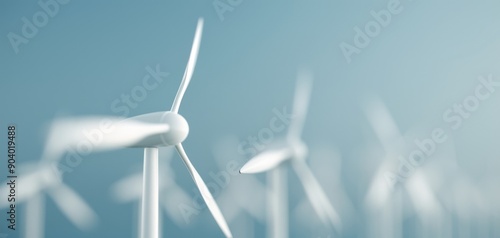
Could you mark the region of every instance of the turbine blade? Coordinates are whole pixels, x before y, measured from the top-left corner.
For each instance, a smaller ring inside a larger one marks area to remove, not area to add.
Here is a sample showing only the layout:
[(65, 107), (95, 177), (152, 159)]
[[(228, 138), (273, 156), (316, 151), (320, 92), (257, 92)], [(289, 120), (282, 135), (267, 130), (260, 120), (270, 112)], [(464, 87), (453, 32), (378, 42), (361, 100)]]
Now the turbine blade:
[(298, 76), (298, 80), (296, 86), (293, 107), (293, 117), (290, 126), (288, 136), (292, 138), (299, 138), (302, 132), (306, 117), (309, 104), (310, 97), (312, 85), (312, 73), (305, 71), (301, 71)]
[(232, 235), (230, 230), (225, 219), (222, 214), (218, 206), (208, 188), (195, 168), (190, 161), (181, 143), (175, 146), (179, 154), (191, 175), (202, 196), (208, 207), (211, 213), (219, 226), (226, 237), (230, 238)]
[(197, 59), (202, 35), (203, 24), (203, 20), (201, 17), (198, 21), (195, 34), (191, 51), (190, 55), (181, 84), (179, 88), (176, 96), (172, 105), (171, 111), (177, 114), (183, 97), (192, 77), (196, 64)]
[(87, 230), (93, 227), (97, 220), (97, 216), (87, 203), (74, 191), (66, 185), (62, 183), (49, 192), (50, 197), (51, 196), (55, 203), (70, 221), (77, 226), (80, 230)]
[(258, 173), (267, 171), (272, 169), (276, 167), (284, 161), (290, 158), (293, 152), (288, 148), (284, 148), (282, 149), (277, 149), (265, 151), (251, 159), (240, 169), (240, 173), (247, 174)]
[(366, 196), (365, 204), (368, 209), (379, 211), (389, 204), (387, 203), (393, 198), (392, 195), (394, 191), (393, 185), (388, 182), (387, 172), (388, 170), (385, 162), (378, 169), (373, 179), (372, 180)]
[(86, 145), (84, 149), (91, 152), (120, 148), (130, 146), (150, 136), (167, 132), (169, 128), (168, 124), (152, 123), (135, 120), (133, 118), (125, 119), (118, 117), (92, 116), (90, 117), (85, 117), (58, 119), (51, 126), (42, 158), (44, 160), (50, 160), (54, 161), (60, 159), (64, 152), (68, 149), (78, 150), (77, 146)]
[(170, 182), (172, 183), (165, 188), (164, 188), (163, 194), (165, 198), (161, 200), (161, 206), (163, 207), (170, 219), (172, 219), (177, 226), (182, 228), (187, 226), (184, 216), (183, 212), (179, 208), (179, 204), (185, 204), (189, 203), (191, 198), (183, 189), (178, 186), (174, 182)]
[(334, 209), (325, 193), (316, 179), (314, 175), (307, 165), (304, 160), (299, 158), (292, 163), (292, 165), (301, 182), (303, 186), (307, 196), (312, 206), (319, 217), (325, 224), (331, 224), (337, 231), (341, 231), (341, 221), (337, 211)]
[(142, 183), (143, 179), (142, 177), (142, 173), (137, 173), (121, 179), (113, 184), (111, 188), (111, 194), (116, 201), (121, 202), (128, 202), (136, 200), (140, 200), (142, 196)]
[(412, 175), (412, 177), (406, 182), (405, 186), (416, 209), (416, 213), (422, 221), (427, 221), (435, 219), (440, 215), (441, 211), (440, 204), (433, 191), (430, 187), (422, 172), (419, 171)]
[(401, 134), (398, 128), (389, 111), (383, 103), (378, 99), (371, 99), (369, 105), (365, 109), (369, 122), (374, 130), (376, 135), (381, 143), (383, 147), (386, 152), (393, 152), (401, 145), (395, 144), (397, 139), (401, 138)]

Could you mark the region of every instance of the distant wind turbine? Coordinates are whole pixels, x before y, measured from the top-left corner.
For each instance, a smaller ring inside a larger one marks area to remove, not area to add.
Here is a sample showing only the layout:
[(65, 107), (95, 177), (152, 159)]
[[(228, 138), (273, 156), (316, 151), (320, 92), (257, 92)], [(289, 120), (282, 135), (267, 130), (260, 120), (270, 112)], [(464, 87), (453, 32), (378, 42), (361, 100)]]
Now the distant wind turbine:
[(406, 146), (403, 137), (398, 128), (384, 104), (378, 98), (372, 98), (369, 105), (366, 109), (367, 117), (386, 154), (385, 159), (377, 170), (366, 196), (366, 203), (369, 214), (369, 222), (373, 229), (370, 233), (372, 237), (395, 238), (402, 237), (403, 233), (402, 227), (403, 213), (402, 191), (407, 191), (416, 209), (416, 212), (424, 226), (429, 225), (428, 221), (435, 221), (442, 215), (441, 206), (428, 182), (418, 169), (409, 179), (401, 184), (392, 184), (388, 179), (387, 174), (390, 172), (398, 172), (398, 163), (405, 163), (403, 156), (405, 151)]
[[(29, 164), (31, 165), (20, 166), (21, 173), (18, 177), (17, 182), (18, 186), (16, 203), (25, 203), (26, 207), (25, 238), (43, 238), (46, 218), (45, 205), (45, 197), (50, 197), (63, 214), (77, 227), (82, 230), (87, 230), (96, 225), (97, 220), (97, 216), (87, 203), (72, 189), (62, 182), (62, 178), (55, 173), (52, 168), (46, 164)], [(6, 198), (9, 190), (5, 184), (0, 188), (0, 197)], [(9, 206), (7, 199), (0, 199), (0, 207), (4, 208)]]
[(330, 203), (326, 195), (313, 173), (309, 168), (306, 162), (308, 151), (306, 144), (300, 138), (306, 117), (310, 94), (312, 81), (311, 73), (301, 72), (298, 79), (293, 107), (293, 117), (288, 134), (285, 140), (270, 146), (270, 148), (257, 155), (248, 161), (240, 170), (241, 173), (247, 174), (268, 172), (268, 178), (270, 185), (269, 202), (270, 222), (271, 230), (269, 236), (275, 238), (279, 238), (288, 237), (288, 217), (287, 186), (286, 171), (284, 166), (285, 162), (290, 162), (292, 166), (303, 186), (307, 196), (313, 208), (323, 223), (327, 225), (329, 224), (337, 230), (341, 230), (341, 221), (337, 212)]

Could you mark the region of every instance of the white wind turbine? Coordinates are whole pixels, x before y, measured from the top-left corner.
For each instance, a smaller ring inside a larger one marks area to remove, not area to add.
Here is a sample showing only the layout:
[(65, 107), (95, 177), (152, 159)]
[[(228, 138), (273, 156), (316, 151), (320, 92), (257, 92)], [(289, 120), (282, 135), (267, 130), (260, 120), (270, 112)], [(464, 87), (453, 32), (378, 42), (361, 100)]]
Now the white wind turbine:
[(299, 75), (293, 106), (293, 118), (291, 122), (288, 134), (285, 140), (272, 146), (267, 150), (257, 155), (246, 163), (240, 170), (240, 173), (248, 174), (264, 172), (268, 172), (268, 179), (270, 183), (269, 203), (270, 219), (269, 223), (271, 228), (270, 237), (277, 238), (288, 237), (288, 212), (286, 172), (284, 165), (285, 162), (290, 162), (303, 186), (307, 196), (313, 208), (323, 223), (332, 225), (339, 232), (341, 228), (341, 222), (337, 212), (330, 203), (328, 198), (305, 161), (308, 151), (306, 144), (302, 141), (300, 137), (306, 117), (310, 94), (312, 81), (312, 77), (309, 73), (301, 72)]
[[(45, 197), (48, 195), (65, 216), (77, 227), (81, 230), (87, 230), (91, 228), (96, 224), (97, 216), (87, 203), (72, 189), (62, 182), (61, 177), (53, 171), (51, 167), (46, 164), (31, 164), (20, 168), (21, 173), (18, 177), (17, 184), (18, 189), (17, 194), (16, 203), (26, 203), (26, 210), (25, 237), (30, 238), (40, 238), (44, 237), (45, 217)], [(8, 186), (2, 186), (0, 194), (2, 198), (7, 198)], [(3, 208), (10, 206), (6, 199), (0, 199), (0, 207)]]
[[(202, 34), (203, 20), (199, 18), (193, 44), (187, 66), (180, 86), (170, 111), (155, 112), (124, 119), (116, 117), (90, 117), (57, 121), (53, 126), (52, 135), (49, 139), (52, 146), (45, 151), (44, 158), (60, 158), (63, 148), (76, 147), (78, 151), (83, 151), (82, 146), (88, 147), (86, 153), (99, 150), (107, 150), (128, 147), (144, 148), (143, 192), (141, 214), (141, 238), (158, 238), (159, 222), (158, 151), (158, 147), (165, 147), (174, 146), (185, 164), (201, 194), (217, 223), (226, 237), (232, 237), (230, 230), (219, 208), (209, 190), (199, 174), (189, 159), (182, 145), (188, 135), (189, 129), (188, 123), (178, 112), (182, 99), (192, 77), (197, 59)], [(90, 132), (94, 133), (89, 136)]]
[(366, 197), (366, 204), (369, 211), (369, 220), (374, 230), (370, 231), (371, 236), (375, 237), (394, 238), (402, 237), (402, 204), (402, 188), (407, 191), (415, 208), (418, 216), (424, 226), (430, 226), (429, 221), (435, 222), (441, 218), (442, 212), (441, 206), (427, 180), (420, 171), (416, 171), (407, 181), (403, 182), (402, 187), (397, 186), (400, 184), (391, 184), (387, 176), (389, 172), (395, 173), (399, 170), (398, 163), (405, 163), (403, 156), (405, 151), (405, 143), (403, 138), (389, 112), (381, 101), (374, 98), (366, 110), (368, 119), (382, 145), (386, 154), (384, 160), (378, 169), (372, 181)]
[(245, 162), (245, 158), (235, 150), (238, 148), (238, 140), (234, 137), (228, 137), (219, 141), (214, 148), (214, 155), (221, 169), (226, 170), (228, 176), (230, 176), (227, 185), (223, 184), (221, 194), (217, 197), (217, 201), (221, 204), (221, 209), (224, 213), (227, 220), (233, 228), (233, 232), (236, 237), (246, 238), (254, 237), (254, 229), (255, 221), (265, 222), (265, 196), (266, 188), (259, 180), (252, 176), (238, 176), (239, 172), (228, 169), (234, 165), (238, 168)]
[[(160, 195), (159, 197), (160, 205), (172, 221), (179, 227), (185, 227), (187, 224), (182, 215), (178, 207), (178, 204), (189, 202), (191, 198), (186, 192), (175, 183), (175, 173), (169, 165), (172, 159), (172, 150), (169, 148), (162, 148), (160, 152), (159, 171), (163, 171), (159, 175), (159, 191)], [(143, 173), (142, 172), (135, 173), (119, 180), (112, 185), (111, 190), (111, 194), (115, 200), (121, 203), (137, 202), (139, 206), (138, 210), (140, 215), (143, 184)], [(140, 220), (136, 219), (139, 223), (137, 227), (138, 229), (140, 226)], [(159, 227), (159, 232), (161, 236), (161, 227)], [(160, 156), (165, 152), (166, 156)]]

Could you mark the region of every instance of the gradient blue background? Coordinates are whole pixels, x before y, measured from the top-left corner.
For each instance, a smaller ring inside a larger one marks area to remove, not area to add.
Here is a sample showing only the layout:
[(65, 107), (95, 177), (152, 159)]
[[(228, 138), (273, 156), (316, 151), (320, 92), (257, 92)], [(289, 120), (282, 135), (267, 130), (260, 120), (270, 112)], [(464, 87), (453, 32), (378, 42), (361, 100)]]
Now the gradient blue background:
[[(355, 207), (359, 211), (369, 180), (363, 171), (371, 171), (373, 158), (367, 158), (364, 149), (379, 144), (361, 109), (369, 95), (378, 95), (383, 99), (403, 132), (416, 126), (422, 128), (421, 135), (426, 137), (435, 126), (446, 126), (441, 117), (446, 108), (472, 94), (479, 75), (493, 74), (493, 78), (500, 81), (500, 22), (498, 1), (400, 1), (404, 8), (379, 35), (348, 64), (339, 48), (342, 41), (352, 44), (355, 26), (363, 27), (372, 17), (369, 11), (385, 9), (388, 1), (245, 1), (226, 14), (223, 22), (219, 19), (211, 1), (70, 1), (26, 44), (21, 44), (17, 55), (6, 37), (9, 32), (20, 34), (23, 16), (30, 18), (41, 9), (35, 1), (8, 1), (0, 2), (0, 131), (4, 134), (9, 123), (18, 125), (18, 163), (38, 160), (44, 144), (44, 127), (58, 115), (118, 115), (111, 110), (111, 102), (141, 83), (146, 67), (160, 64), (161, 69), (170, 73), (167, 79), (131, 112), (129, 116), (169, 109), (182, 77), (189, 54), (197, 18), (205, 18), (205, 27), (196, 70), (180, 110), (190, 125), (190, 134), (184, 145), (191, 159), (203, 177), (208, 179), (208, 172), (219, 170), (212, 154), (215, 142), (228, 135), (237, 135), (242, 141), (268, 125), (273, 109), (291, 105), (298, 67), (307, 67), (314, 72), (315, 78), (309, 114), (305, 127), (304, 138), (312, 147), (317, 143), (335, 146), (343, 156), (342, 180)], [(91, 232), (82, 233), (65, 219), (52, 202), (47, 203), (46, 237), (134, 237), (133, 205), (116, 204), (109, 195), (110, 184), (142, 166), (142, 149), (123, 149), (89, 155), (73, 172), (65, 176), (65, 181), (88, 201), (100, 216), (99, 226)], [(458, 159), (468, 173), (478, 180), (499, 170), (500, 92), (496, 92), (466, 121), (461, 129), (451, 134), (457, 146)], [(163, 226), (169, 237), (216, 237), (223, 236), (206, 209), (187, 229), (177, 228), (165, 218)], [(178, 181), (192, 196), (194, 185), (178, 157), (173, 164)], [(296, 179), (291, 177), (291, 208), (304, 197)], [(291, 237), (315, 237), (326, 234), (310, 234), (291, 224)], [(356, 229), (348, 230), (345, 237), (360, 237), (364, 232), (361, 220)], [(265, 233), (265, 224), (258, 224), (256, 234), (261, 238)], [(0, 136), (0, 145), (6, 144), (6, 136)]]

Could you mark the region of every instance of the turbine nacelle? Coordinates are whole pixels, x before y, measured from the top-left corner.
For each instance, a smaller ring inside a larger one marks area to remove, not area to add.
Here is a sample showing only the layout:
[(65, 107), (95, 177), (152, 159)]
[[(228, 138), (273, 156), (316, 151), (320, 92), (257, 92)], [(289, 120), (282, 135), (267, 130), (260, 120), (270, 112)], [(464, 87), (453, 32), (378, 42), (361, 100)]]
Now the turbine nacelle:
[(308, 152), (308, 148), (306, 144), (302, 141), (300, 140), (296, 140), (298, 141), (289, 142), (289, 147), (291, 151), (292, 156), (291, 157), (292, 161), (294, 159), (304, 160), (307, 158)]
[(62, 179), (61, 174), (56, 171), (55, 169), (48, 167), (50, 166), (45, 166), (47, 167), (41, 168), (38, 172), (39, 182), (46, 186), (47, 188), (52, 187), (54, 187), (62, 183)]
[(171, 111), (167, 111), (165, 112), (157, 112), (145, 114), (130, 118), (125, 120), (125, 125), (135, 124), (150, 125), (145, 127), (140, 131), (134, 132), (138, 134), (146, 132), (143, 130), (152, 130), (145, 136), (127, 147), (138, 147), (143, 148), (162, 147), (173, 146), (182, 143), (187, 138), (189, 131), (189, 126), (185, 118), (179, 114)]
[(163, 115), (162, 119), (162, 123), (166, 123), (170, 128), (168, 132), (162, 134), (162, 140), (166, 146), (176, 145), (181, 143), (187, 138), (189, 131), (189, 126), (186, 120), (182, 115), (168, 111)]

